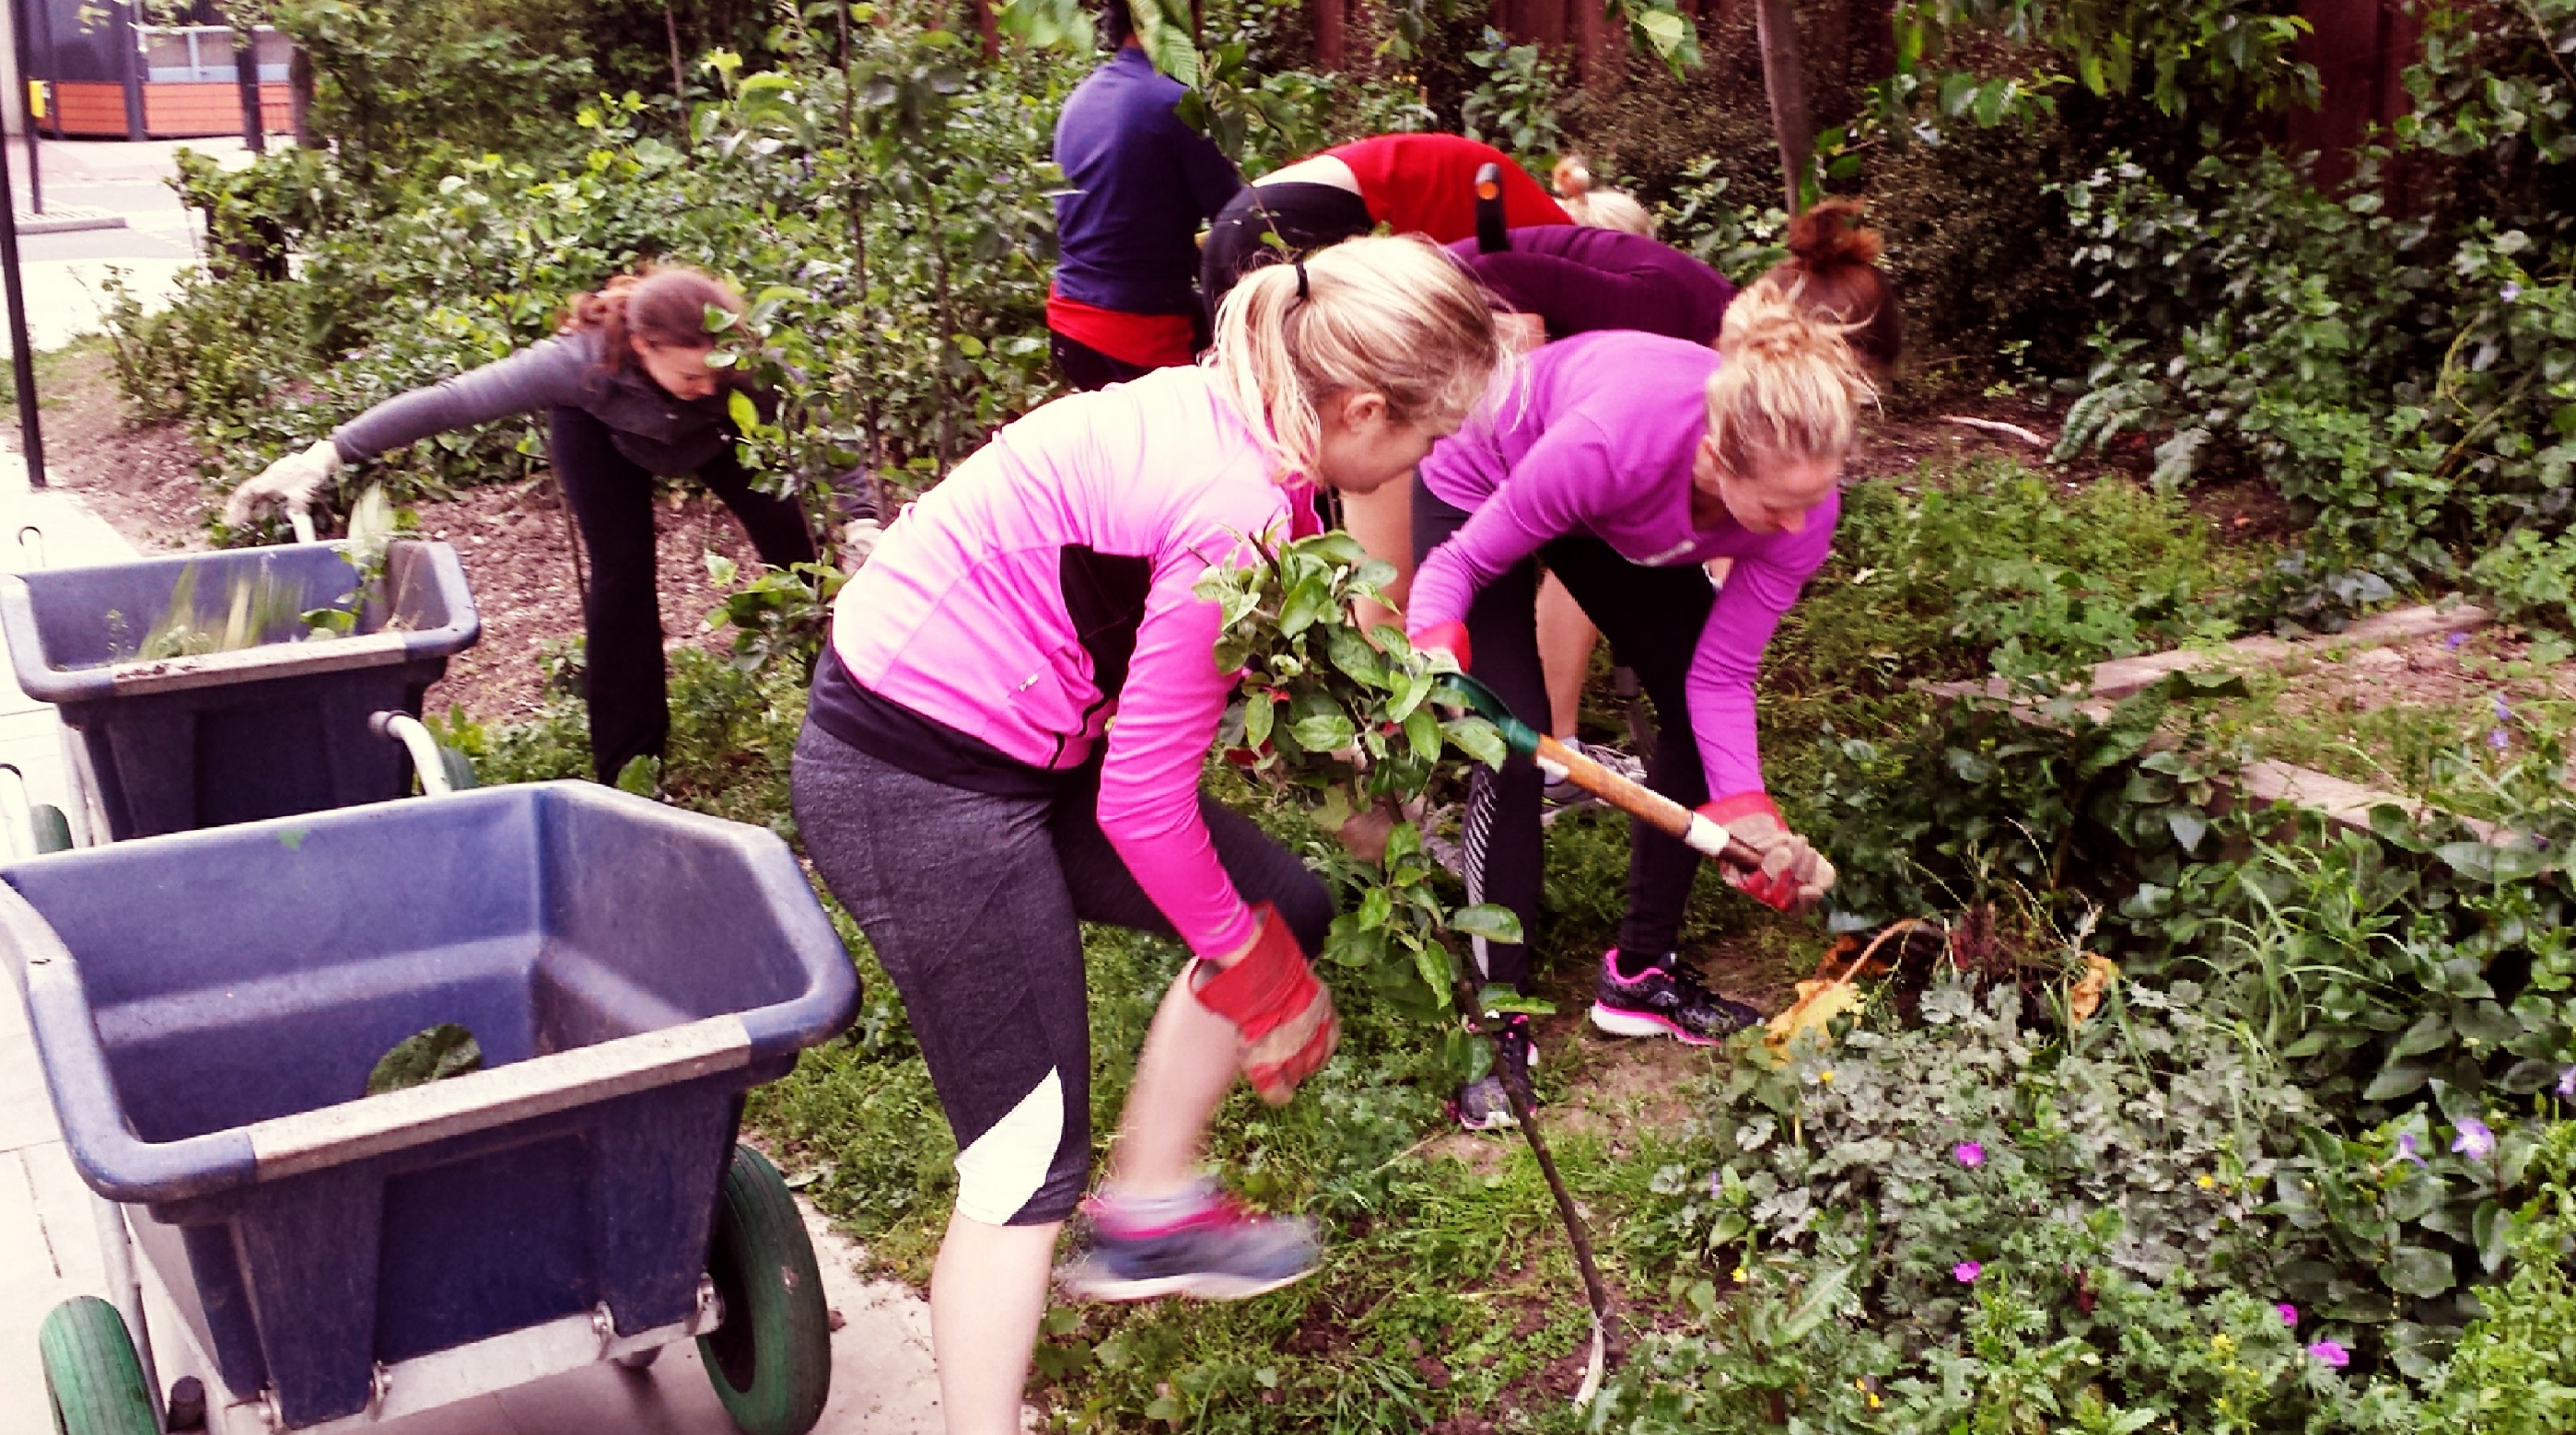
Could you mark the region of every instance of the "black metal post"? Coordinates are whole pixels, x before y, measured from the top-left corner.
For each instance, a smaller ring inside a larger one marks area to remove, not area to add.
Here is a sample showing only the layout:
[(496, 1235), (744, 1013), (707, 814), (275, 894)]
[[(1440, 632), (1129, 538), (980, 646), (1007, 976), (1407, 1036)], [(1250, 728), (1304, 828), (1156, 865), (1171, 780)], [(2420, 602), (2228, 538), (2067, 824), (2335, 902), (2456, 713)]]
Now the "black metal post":
[(233, 31), (236, 77), (243, 114), (243, 138), (250, 153), (263, 156), (266, 150), (255, 34), (250, 28), (236, 26)]
[(17, 103), (24, 127), (30, 197), (30, 213), (41, 215), (44, 209), (40, 164), (39, 131), (32, 98), (36, 81), (32, 76), (27, 0), (12, 0), (11, 24), (15, 64), (20, 87)]
[(116, 19), (110, 24), (120, 52), (119, 73), (123, 87), (129, 141), (140, 142), (147, 138), (143, 96), (146, 69), (141, 52), (142, 38), (139, 29), (137, 0), (122, 0)]
[(41, 489), (46, 486), (40, 422), (35, 383), (34, 356), (29, 331), (22, 283), (13, 193), (6, 164), (0, 164), (0, 284), (5, 286), (6, 311), (11, 347), (11, 360), (23, 451), (31, 487)]

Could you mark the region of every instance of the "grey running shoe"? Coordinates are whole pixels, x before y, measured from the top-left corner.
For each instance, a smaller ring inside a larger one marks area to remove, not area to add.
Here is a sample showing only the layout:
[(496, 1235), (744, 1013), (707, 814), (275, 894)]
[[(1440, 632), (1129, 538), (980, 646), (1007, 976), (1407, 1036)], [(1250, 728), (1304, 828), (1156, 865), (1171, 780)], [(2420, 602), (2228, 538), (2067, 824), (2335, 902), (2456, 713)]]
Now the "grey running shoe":
[(1526, 1015), (1516, 1014), (1504, 1018), (1501, 1050), (1493, 1070), (1461, 1087), (1452, 1104), (1453, 1113), (1463, 1130), (1481, 1131), (1515, 1127), (1518, 1123), (1504, 1084), (1508, 1080), (1527, 1105), (1535, 1109), (1536, 1099), (1531, 1077), (1535, 1062), (1535, 1049)]
[(1759, 1010), (1713, 993), (1671, 955), (1660, 959), (1626, 956), (1614, 947), (1604, 954), (1590, 1020), (1602, 1031), (1621, 1036), (1670, 1036), (1687, 1044), (1708, 1045), (1762, 1020)]
[[(1639, 760), (1612, 745), (1588, 743), (1578, 738), (1564, 739), (1565, 746), (1615, 774), (1642, 784), (1645, 780), (1645, 767)], [(1598, 803), (1599, 799), (1575, 784), (1564, 769), (1541, 759), (1539, 765), (1546, 780), (1542, 798), (1550, 806), (1567, 807)]]
[(1090, 1248), (1060, 1274), (1065, 1290), (1080, 1298), (1099, 1301), (1137, 1301), (1173, 1296), (1218, 1300), (1244, 1299), (1286, 1286), (1313, 1272), (1319, 1262), (1319, 1245), (1311, 1223), (1301, 1218), (1263, 1216), (1244, 1209), (1232, 1197), (1220, 1194), (1195, 1213), (1156, 1226), (1121, 1229), (1098, 1197), (1084, 1203), (1092, 1227)]

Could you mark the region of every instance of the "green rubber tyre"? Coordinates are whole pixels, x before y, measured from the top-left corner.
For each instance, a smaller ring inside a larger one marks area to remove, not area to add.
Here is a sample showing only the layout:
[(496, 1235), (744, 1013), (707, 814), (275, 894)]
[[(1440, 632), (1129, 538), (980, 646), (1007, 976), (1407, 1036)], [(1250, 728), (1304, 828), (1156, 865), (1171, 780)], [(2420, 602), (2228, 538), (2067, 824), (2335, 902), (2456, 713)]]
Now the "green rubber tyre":
[(711, 1242), (708, 1271), (723, 1302), (723, 1324), (697, 1341), (711, 1384), (731, 1419), (747, 1435), (806, 1435), (818, 1421), (828, 1399), (831, 1371), (829, 1314), (817, 1261), (793, 1198), (775, 1167), (756, 1151), (737, 1145), (725, 1179)]
[(30, 819), (35, 850), (41, 854), (69, 850), (73, 843), (68, 817), (61, 808), (51, 804), (38, 804), (31, 810)]
[(82, 1296), (56, 1306), (43, 1321), (39, 1333), (40, 1356), (57, 1435), (157, 1435), (156, 1412), (132, 1341), (116, 1308), (98, 1297)]
[(479, 787), (479, 778), (470, 756), (455, 748), (440, 744), (437, 749), (442, 769), (452, 790), (459, 792)]

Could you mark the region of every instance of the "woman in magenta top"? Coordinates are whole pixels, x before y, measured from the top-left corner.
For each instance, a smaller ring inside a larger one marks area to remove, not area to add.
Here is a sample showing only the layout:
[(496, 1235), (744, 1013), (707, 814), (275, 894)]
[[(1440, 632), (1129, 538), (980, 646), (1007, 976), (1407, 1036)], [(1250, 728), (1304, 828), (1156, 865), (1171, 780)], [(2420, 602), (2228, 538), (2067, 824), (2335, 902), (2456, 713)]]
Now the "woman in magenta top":
[[(1548, 713), (1533, 616), (1540, 561), (1560, 579), (1654, 701), (1660, 735), (1647, 769), (1649, 786), (1705, 813), (1766, 854), (1761, 871), (1729, 880), (1784, 910), (1813, 906), (1831, 880), (1830, 868), (1783, 824), (1764, 788), (1754, 728), (1753, 681), (1772, 630), (1827, 554), (1838, 509), (1837, 484), (1866, 382), (1835, 325), (1811, 319), (1779, 290), (1760, 287), (1729, 306), (1718, 348), (1624, 330), (1578, 335), (1532, 354), (1521, 382), (1425, 459), (1414, 490), (1415, 548), (1422, 557), (1411, 591), (1406, 630), (1417, 646), (1446, 648), (1534, 726)], [(1710, 994), (1677, 963), (1677, 934), (1698, 857), (1680, 841), (1634, 826), (1628, 908), (1619, 944), (1605, 955), (1592, 1019), (1606, 1030), (1708, 1041), (1753, 1019), (1751, 1011)], [(1463, 838), (1470, 900), (1505, 902), (1533, 929), (1541, 874), (1540, 773), (1519, 759), (1471, 793)], [(1525, 947), (1478, 942), (1486, 980), (1524, 986), (1529, 974)], [(1496, 1125), (1503, 1093), (1478, 1085), (1460, 1093), (1460, 1118), (1471, 1126)], [(1499, 1063), (1497, 1079), (1526, 1079), (1526, 1028), (1515, 1041), (1524, 1060)], [(1734, 573), (1716, 593), (1700, 564), (1731, 557)]]
[(1362, 491), (1402, 479), (1475, 402), (1501, 354), (1482, 295), (1446, 255), (1420, 239), (1358, 239), (1246, 281), (1219, 312), (1209, 360), (1053, 402), (1005, 428), (897, 520), (841, 595), (791, 776), (795, 816), (817, 870), (859, 923), (899, 991), (958, 1143), (958, 1198), (931, 1286), (933, 1340), (948, 1431), (1014, 1435), (1057, 1233), (1082, 1196), (1090, 1162), (1089, 1063), (1080, 921), (1110, 922), (1176, 937), (1194, 952), (1149, 1029), (1105, 1188), (1089, 1205), (1094, 1242), (1068, 1283), (1092, 1298), (1245, 1297), (1301, 1277), (1317, 1258), (1305, 1223), (1244, 1214), (1197, 1175), (1205, 1126), (1240, 1071), (1277, 1103), (1328, 1057), (1337, 1031), (1330, 1001), (1307, 965), (1334, 914), (1330, 896), (1294, 856), (1197, 790), (1236, 676), (1214, 664), (1219, 609), (1196, 591), (1201, 577), (1311, 523), (1310, 485)]

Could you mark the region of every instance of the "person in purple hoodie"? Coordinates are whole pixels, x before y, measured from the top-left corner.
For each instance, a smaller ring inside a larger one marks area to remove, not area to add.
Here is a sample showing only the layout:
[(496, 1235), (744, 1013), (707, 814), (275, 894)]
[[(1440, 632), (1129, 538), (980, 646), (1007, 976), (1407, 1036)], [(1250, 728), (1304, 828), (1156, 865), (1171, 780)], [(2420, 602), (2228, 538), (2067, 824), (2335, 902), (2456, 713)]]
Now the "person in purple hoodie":
[(1112, 55), (1068, 96), (1055, 130), (1054, 155), (1067, 184), (1054, 198), (1060, 259), (1046, 305), (1052, 357), (1068, 384), (1090, 391), (1160, 368), (1190, 363), (1207, 338), (1207, 315), (1195, 286), (1201, 261), (1195, 235), (1240, 189), (1240, 174), (1214, 143), (1182, 121), (1175, 110), (1187, 88), (1156, 70), (1135, 33), (1127, 0), (1109, 0), (1103, 11), (1103, 38)]
[[(1738, 888), (1785, 911), (1812, 909), (1832, 880), (1830, 867), (1784, 823), (1764, 787), (1755, 735), (1753, 683), (1774, 626), (1827, 555), (1838, 511), (1838, 481), (1870, 383), (1838, 324), (1809, 310), (1786, 287), (1764, 283), (1729, 305), (1717, 347), (1631, 331), (1599, 331), (1545, 346), (1527, 360), (1523, 380), (1427, 457), (1417, 476), (1413, 507), (1418, 565), (1406, 625), (1415, 646), (1447, 650), (1529, 722), (1548, 711), (1534, 618), (1539, 563), (1558, 577), (1644, 685), (1659, 720), (1648, 785), (1721, 823), (1765, 855), (1759, 872), (1728, 874)], [(1678, 962), (1677, 935), (1698, 858), (1688, 846), (1639, 824), (1634, 830), (1627, 910), (1618, 945), (1604, 954), (1591, 1020), (1606, 1031), (1710, 1043), (1758, 1015), (1709, 991)], [(1541, 872), (1540, 773), (1517, 758), (1469, 803), (1463, 840), (1469, 900), (1504, 902), (1534, 931)], [(1532, 1056), (1525, 1019), (1506, 1032), (1513, 1058), (1458, 1095), (1460, 1122), (1481, 1130), (1511, 1120), (1501, 1081), (1526, 1084)], [(1527, 985), (1526, 947), (1477, 941), (1485, 982)], [(1723, 556), (1735, 564), (1718, 591), (1700, 565)]]

